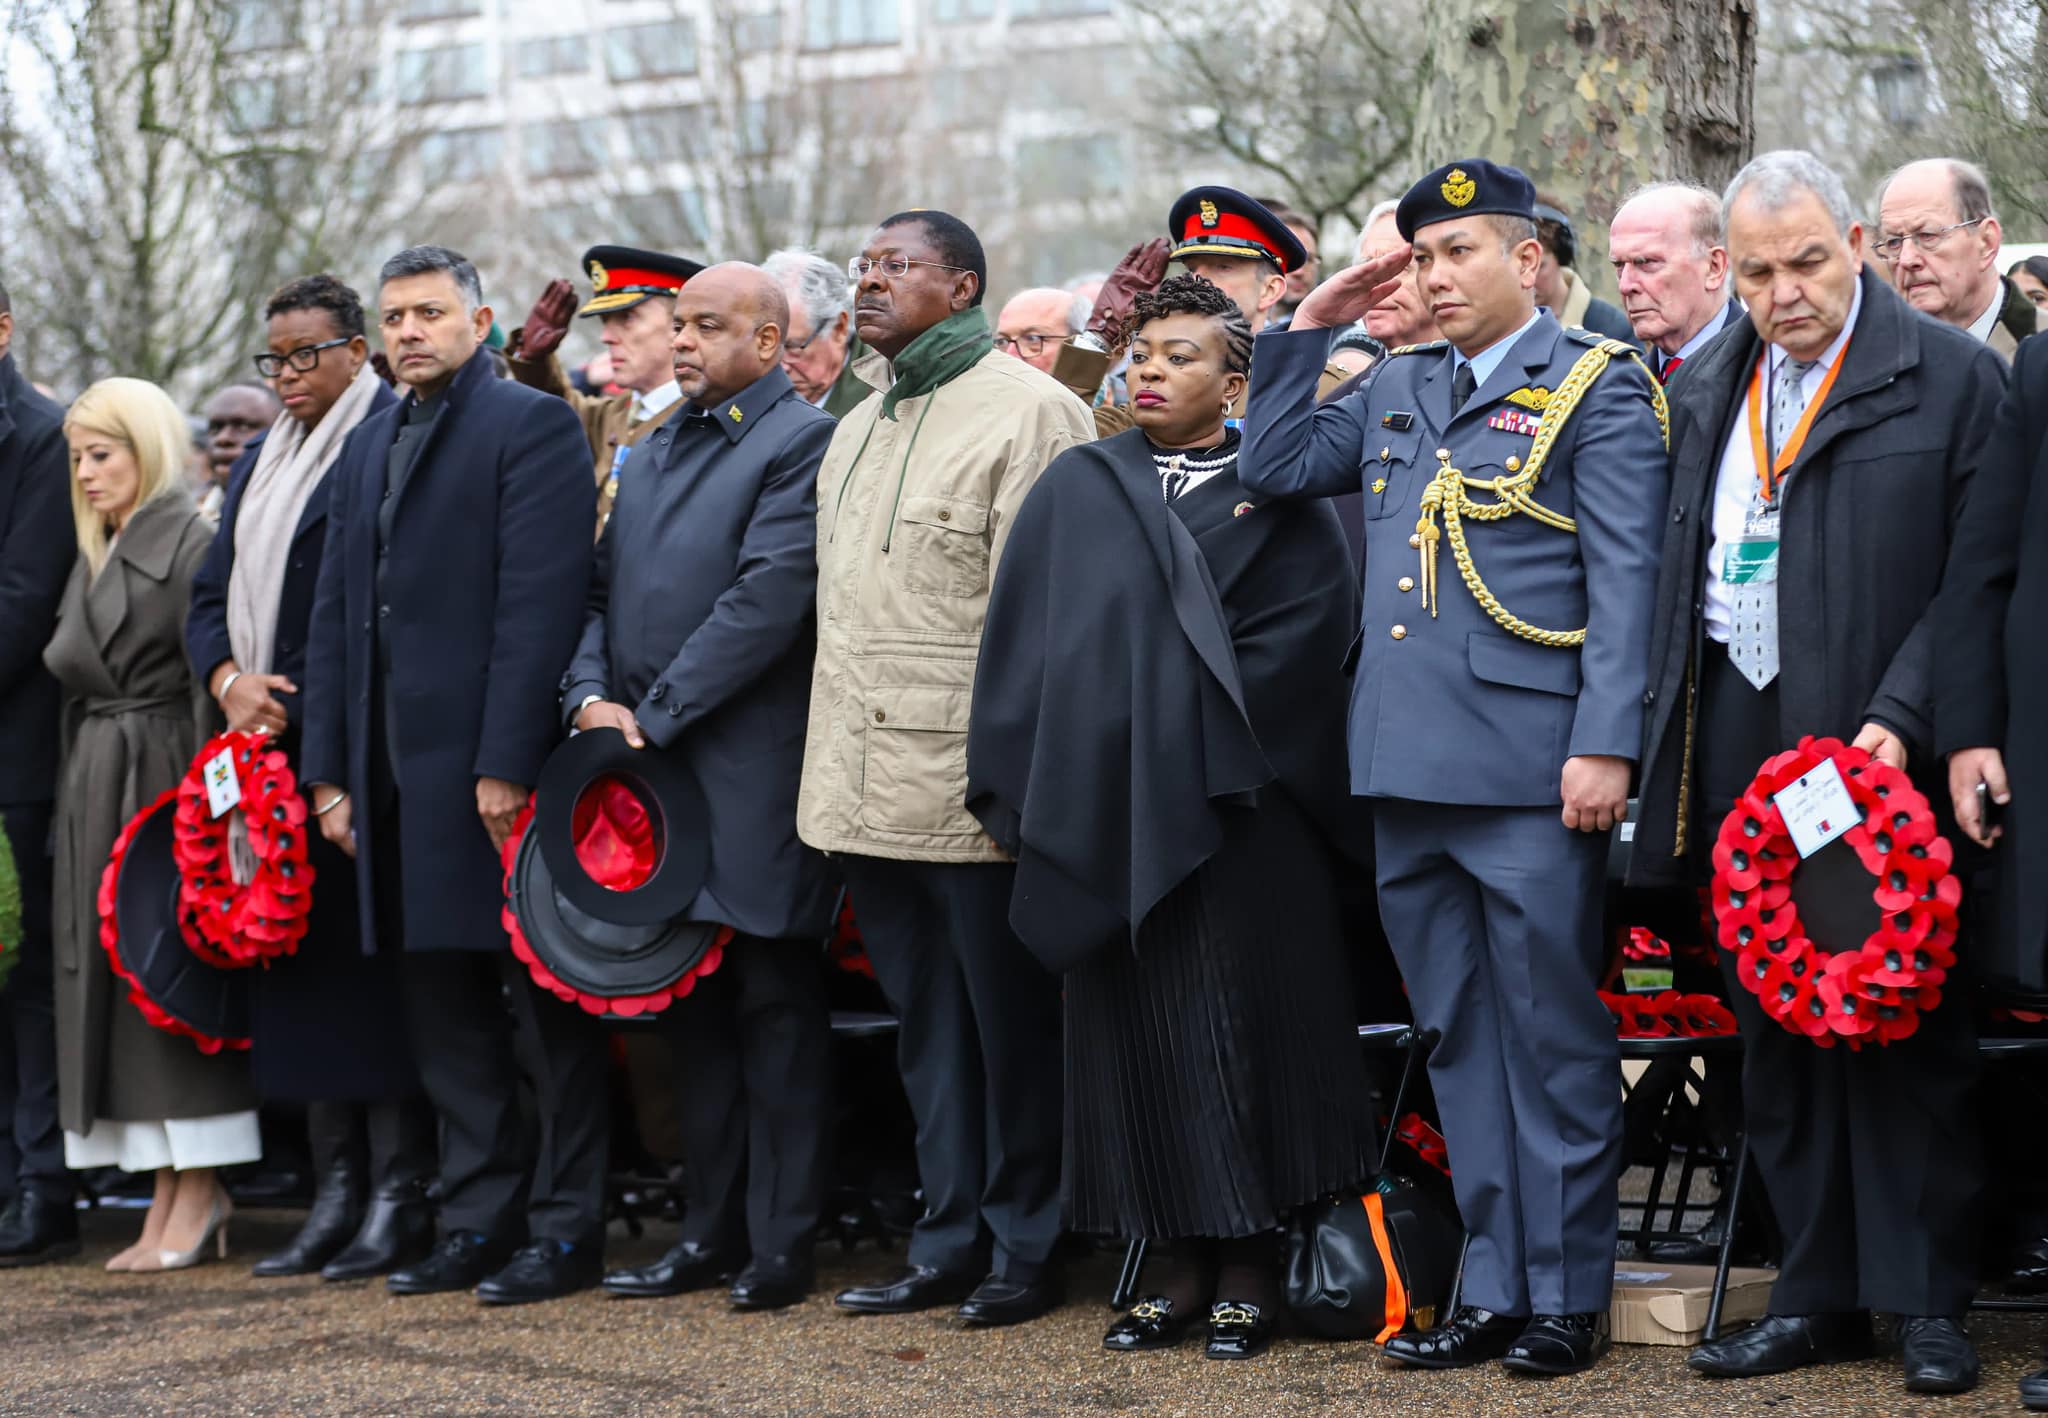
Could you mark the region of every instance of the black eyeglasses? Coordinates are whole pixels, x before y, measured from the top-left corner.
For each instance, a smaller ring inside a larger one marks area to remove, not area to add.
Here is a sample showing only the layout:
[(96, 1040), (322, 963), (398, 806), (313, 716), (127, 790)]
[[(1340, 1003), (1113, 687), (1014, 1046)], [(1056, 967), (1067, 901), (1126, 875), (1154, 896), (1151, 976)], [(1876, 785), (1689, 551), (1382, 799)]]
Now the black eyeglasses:
[(1014, 336), (996, 335), (993, 342), (996, 350), (1008, 353), (1014, 345), (1023, 355), (1034, 356), (1041, 354), (1047, 342), (1061, 342), (1068, 337), (1063, 333), (1053, 332), (1027, 332)]
[(353, 337), (342, 337), (319, 343), (298, 347), (284, 356), (266, 353), (253, 356), (253, 362), (264, 379), (275, 379), (288, 363), (293, 370), (303, 373), (312, 371), (318, 364), (321, 352), (327, 349), (350, 344)]

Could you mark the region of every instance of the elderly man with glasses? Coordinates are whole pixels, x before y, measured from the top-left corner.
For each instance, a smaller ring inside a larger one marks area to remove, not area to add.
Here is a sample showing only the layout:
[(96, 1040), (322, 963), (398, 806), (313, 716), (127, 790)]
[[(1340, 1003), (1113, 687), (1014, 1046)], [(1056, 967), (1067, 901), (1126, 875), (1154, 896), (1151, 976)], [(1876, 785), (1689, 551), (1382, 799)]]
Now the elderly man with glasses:
[(1058, 288), (1031, 288), (1013, 295), (998, 314), (995, 347), (1050, 375), (1063, 342), (1084, 329), (1094, 303)]
[(2019, 341), (2039, 330), (2041, 313), (2011, 279), (2000, 275), (1998, 261), (2002, 235), (2000, 222), (1992, 211), (1987, 179), (1975, 165), (1955, 159), (1937, 158), (1909, 163), (1893, 171), (1878, 190), (1879, 229), (1871, 246), (1896, 289), (1917, 310), (1972, 334), (2010, 365)]
[(782, 368), (801, 398), (836, 418), (844, 417), (872, 392), (855, 371), (855, 365), (870, 352), (853, 331), (853, 285), (843, 267), (805, 248), (793, 247), (776, 251), (762, 262), (762, 269), (782, 286), (791, 306), (790, 327), (782, 347)]
[(817, 475), (817, 651), (797, 812), (798, 836), (838, 861), (878, 980), (900, 1020), (899, 1063), (916, 1123), (918, 1163), (926, 1209), (910, 1240), (905, 1271), (837, 1296), (843, 1310), (899, 1314), (953, 1304), (970, 1324), (1005, 1324), (1031, 1319), (1058, 1304), (1061, 1016), (1057, 981), (1028, 954), (1007, 923), (1015, 868), (967, 808), (966, 729), (990, 586), (1021, 504), (1047, 463), (1094, 432), (1087, 407), (1056, 383), (995, 350), (983, 298), (987, 264), (975, 232), (945, 212), (921, 210), (885, 218), (851, 264), (857, 333), (875, 352), (856, 366), (873, 393), (841, 421)]

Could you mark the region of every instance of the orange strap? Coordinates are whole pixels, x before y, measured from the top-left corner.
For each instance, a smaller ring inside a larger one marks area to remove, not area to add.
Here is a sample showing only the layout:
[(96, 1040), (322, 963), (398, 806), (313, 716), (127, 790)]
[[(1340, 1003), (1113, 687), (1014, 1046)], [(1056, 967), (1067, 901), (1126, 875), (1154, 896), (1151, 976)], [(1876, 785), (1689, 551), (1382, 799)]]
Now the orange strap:
[(1385, 1306), (1384, 1313), (1385, 1325), (1373, 1342), (1382, 1345), (1404, 1328), (1407, 1318), (1407, 1297), (1391, 1250), (1381, 1195), (1376, 1191), (1369, 1191), (1362, 1196), (1375, 1246), (1381, 1259), (1386, 1279)]
[(1751, 382), (1747, 398), (1748, 421), (1754, 461), (1764, 500), (1768, 504), (1774, 499), (1776, 482), (1792, 465), (1803, 446), (1815, 417), (1824, 404), (1845, 360), (1849, 342), (1845, 342), (1775, 461), (1770, 460), (1764, 433), (1762, 410), (1765, 372), (1769, 364), (1769, 347), (1765, 348)]

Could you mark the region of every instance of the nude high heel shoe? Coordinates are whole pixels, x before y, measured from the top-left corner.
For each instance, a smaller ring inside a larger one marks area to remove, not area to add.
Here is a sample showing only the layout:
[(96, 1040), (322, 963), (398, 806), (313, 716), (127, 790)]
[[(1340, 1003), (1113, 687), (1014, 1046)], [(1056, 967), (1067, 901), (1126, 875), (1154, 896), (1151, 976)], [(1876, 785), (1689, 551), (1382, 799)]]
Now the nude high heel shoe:
[(210, 1242), (218, 1259), (225, 1260), (228, 1253), (227, 1223), (234, 1211), (224, 1191), (217, 1191), (209, 1210), (206, 1224), (196, 1244), (183, 1252), (161, 1247), (152, 1254), (140, 1255), (127, 1268), (136, 1272), (172, 1271), (197, 1266), (204, 1258)]

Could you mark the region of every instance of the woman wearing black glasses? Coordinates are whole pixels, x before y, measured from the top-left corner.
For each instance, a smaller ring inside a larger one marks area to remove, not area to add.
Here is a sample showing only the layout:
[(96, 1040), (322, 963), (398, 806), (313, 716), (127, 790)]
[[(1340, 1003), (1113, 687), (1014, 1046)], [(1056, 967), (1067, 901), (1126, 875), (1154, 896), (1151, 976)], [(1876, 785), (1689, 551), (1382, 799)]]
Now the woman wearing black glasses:
[[(285, 1250), (256, 1264), (259, 1277), (321, 1272), (331, 1280), (382, 1274), (423, 1254), (433, 1238), (423, 1187), (434, 1161), (431, 1127), (400, 1032), (375, 1026), (398, 1000), (393, 955), (361, 955), (352, 861), (315, 832), (307, 833), (316, 884), (309, 929), (296, 954), (252, 974), (252, 1066), (259, 1090), (268, 1100), (305, 1102), (317, 1180), (315, 1200), (304, 1226)], [(253, 361), (284, 404), (284, 414), (246, 449), (230, 475), (218, 530), (194, 584), (186, 631), (188, 654), (235, 731), (268, 731), (295, 760), (307, 629), (324, 546), (329, 472), (350, 430), (396, 398), (370, 365), (361, 299), (333, 276), (313, 274), (282, 286), (267, 305), (268, 349)]]

